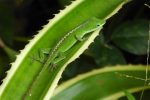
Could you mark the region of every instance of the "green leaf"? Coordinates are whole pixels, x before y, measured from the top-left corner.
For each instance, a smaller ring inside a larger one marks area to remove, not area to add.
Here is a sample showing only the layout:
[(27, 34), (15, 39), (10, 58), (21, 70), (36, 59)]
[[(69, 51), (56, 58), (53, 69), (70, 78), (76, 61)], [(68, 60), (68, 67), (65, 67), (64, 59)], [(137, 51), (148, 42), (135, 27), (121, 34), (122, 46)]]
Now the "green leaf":
[(126, 90), (124, 92), (128, 99), (129, 100), (136, 100), (132, 94)]
[[(70, 6), (68, 6), (58, 14), (46, 25), (44, 27), (30, 42), (25, 48), (25, 49), (21, 51), (20, 55), (18, 55), (16, 60), (12, 65), (11, 69), (8, 72), (8, 74), (0, 88), (0, 99), (3, 100), (9, 100), (7, 99), (15, 100), (24, 99), (29, 100), (50, 99), (56, 86), (58, 82), (61, 77), (61, 75), (67, 65), (73, 61), (82, 54), (84, 50), (91, 44), (97, 35), (98, 37), (99, 30), (96, 31), (90, 35), (88, 39), (84, 42), (80, 42), (76, 45), (66, 52), (66, 57), (63, 61), (59, 62), (55, 70), (51, 71), (50, 72), (47, 68), (40, 76), (40, 77), (37, 82), (33, 85), (37, 77), (43, 68), (43, 64), (40, 63), (31, 59), (35, 56), (37, 56), (40, 49), (53, 48), (62, 37), (76, 27), (81, 23), (89, 18), (94, 16), (101, 19), (107, 19), (114, 15), (126, 2), (127, 4), (127, 0), (95, 0), (78, 0), (73, 2)], [(32, 86), (32, 91), (31, 89)]]
[[(124, 90), (128, 90), (133, 93), (134, 92), (140, 91), (144, 88), (146, 89), (150, 89), (150, 86), (148, 86), (144, 87), (144, 82), (145, 81), (136, 79), (123, 76), (122, 74), (132, 75), (134, 78), (134, 76), (142, 78), (145, 78), (145, 66), (139, 65), (128, 65), (124, 66), (117, 66), (111, 67), (107, 66), (107, 68), (99, 69), (93, 71), (80, 75), (77, 77), (66, 82), (61, 84), (56, 90), (52, 98), (52, 100), (116, 100), (120, 98), (121, 97), (125, 96), (123, 89)], [(150, 68), (148, 71), (150, 72)], [(149, 74), (150, 76), (150, 73)]]
[(108, 45), (104, 43), (104, 41), (102, 39), (103, 35), (100, 35), (100, 36), (96, 38), (95, 42), (91, 45), (90, 50), (90, 51), (96, 62), (99, 66), (113, 65), (120, 64), (125, 64), (126, 62), (121, 52), (116, 48)]
[(116, 28), (112, 35), (112, 38), (111, 38), (114, 43), (120, 48), (131, 53), (138, 55), (146, 54), (147, 52), (147, 45), (148, 37), (149, 25), (148, 20), (136, 20), (132, 21), (129, 21), (122, 24), (118, 26), (117, 30)]

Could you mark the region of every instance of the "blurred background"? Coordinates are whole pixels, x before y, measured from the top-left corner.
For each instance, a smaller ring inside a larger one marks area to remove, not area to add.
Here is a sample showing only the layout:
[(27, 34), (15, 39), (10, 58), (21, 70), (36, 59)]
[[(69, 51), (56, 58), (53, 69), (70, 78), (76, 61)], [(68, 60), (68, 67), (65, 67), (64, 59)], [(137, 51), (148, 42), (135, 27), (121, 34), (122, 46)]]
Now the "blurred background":
[[(150, 0), (133, 0), (123, 7), (117, 14), (107, 21), (107, 23), (102, 31), (100, 36), (95, 39), (95, 41), (77, 60), (70, 64), (63, 74), (63, 79), (62, 77), (61, 82), (76, 76), (77, 75), (89, 71), (93, 69), (102, 68), (106, 66), (132, 64), (146, 64), (147, 50), (148, 31), (150, 30), (149, 25), (150, 12), (150, 8), (144, 5), (145, 4), (150, 5)], [(15, 55), (19, 53), (25, 46), (28, 42), (28, 40), (32, 39), (34, 35), (38, 33), (38, 31), (42, 29), (42, 26), (48, 23), (48, 20), (53, 18), (55, 14), (59, 13), (59, 9), (64, 9), (66, 5), (69, 5), (71, 0), (0, 0), (0, 81), (4, 78), (6, 74), (5, 73), (10, 67), (11, 62), (15, 61)]]

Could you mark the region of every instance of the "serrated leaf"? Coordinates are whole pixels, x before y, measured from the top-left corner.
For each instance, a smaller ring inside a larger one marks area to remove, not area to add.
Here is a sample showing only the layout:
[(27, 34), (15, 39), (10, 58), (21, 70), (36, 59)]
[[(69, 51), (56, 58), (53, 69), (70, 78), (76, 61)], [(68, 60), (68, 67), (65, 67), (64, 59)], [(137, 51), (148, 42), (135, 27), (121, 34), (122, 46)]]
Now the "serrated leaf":
[(32, 92), (31, 89), (32, 85), (43, 68), (43, 64), (40, 63), (35, 61), (32, 61), (31, 57), (35, 56), (33, 55), (38, 55), (38, 51), (41, 49), (52, 48), (56, 45), (57, 41), (58, 43), (62, 37), (76, 27), (81, 23), (89, 18), (94, 16), (101, 19), (107, 19), (109, 18), (117, 12), (122, 6), (124, 4), (128, 1), (126, 0), (94, 0), (77, 0), (63, 10), (62, 10), (46, 25), (45, 25), (43, 29), (39, 31), (38, 35), (35, 36), (25, 48), (26, 49), (22, 50), (20, 55), (18, 55), (16, 60), (12, 65), (11, 69), (8, 72), (8, 74), (0, 88), (0, 99), (3, 100), (12, 99), (10, 100), (22, 99), (33, 100), (37, 100), (42, 99), (49, 100), (58, 82), (61, 77), (61, 75), (67, 65), (74, 60), (79, 57), (84, 50), (88, 48), (88, 47), (93, 41), (98, 34), (99, 30), (96, 31), (89, 36), (88, 41), (82, 42), (80, 42), (76, 45), (66, 52), (66, 58), (58, 64), (54, 71), (50, 72), (48, 69), (43, 71), (45, 72), (40, 75), (40, 77), (36, 83), (36, 85), (33, 85)]

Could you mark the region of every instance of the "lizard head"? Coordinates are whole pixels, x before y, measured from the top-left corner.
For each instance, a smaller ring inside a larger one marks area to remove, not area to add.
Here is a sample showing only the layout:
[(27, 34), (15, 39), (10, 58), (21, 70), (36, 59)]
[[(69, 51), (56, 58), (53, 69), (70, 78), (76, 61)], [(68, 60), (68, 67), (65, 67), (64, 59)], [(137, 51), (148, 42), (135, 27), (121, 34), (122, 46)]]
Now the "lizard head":
[(90, 30), (88, 31), (92, 31), (91, 32), (96, 30), (102, 28), (106, 21), (104, 20), (93, 17), (91, 19), (90, 17), (88, 21), (87, 19), (86, 25), (83, 25), (87, 27), (85, 28)]

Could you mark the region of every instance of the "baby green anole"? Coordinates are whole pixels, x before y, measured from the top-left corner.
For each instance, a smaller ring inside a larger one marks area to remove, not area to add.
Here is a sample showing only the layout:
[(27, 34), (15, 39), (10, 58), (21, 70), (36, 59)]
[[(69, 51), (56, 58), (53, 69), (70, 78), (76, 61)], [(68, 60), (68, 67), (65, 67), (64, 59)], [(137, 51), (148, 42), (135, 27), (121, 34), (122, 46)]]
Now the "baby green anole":
[(101, 20), (94, 17), (90, 18), (69, 32), (61, 38), (49, 53), (46, 61), (45, 61), (42, 69), (36, 78), (35, 81), (34, 80), (30, 88), (31, 91), (32, 87), (34, 84), (38, 79), (44, 70), (49, 67), (51, 68), (55, 68), (53, 67), (56, 66), (57, 63), (64, 59), (65, 59), (65, 55), (62, 55), (74, 46), (78, 41), (80, 42), (81, 40), (81, 42), (85, 40), (87, 37), (88, 39), (88, 34), (92, 34), (92, 32), (102, 28), (105, 23), (105, 20)]
[(91, 18), (84, 22), (80, 25), (69, 32), (63, 37), (60, 40), (56, 45), (51, 51), (49, 55), (48, 56), (47, 60), (44, 65), (44, 68), (46, 68), (50, 66), (51, 67), (57, 66), (56, 65), (57, 63), (65, 58), (65, 55), (63, 55), (64, 53), (76, 44), (76, 42), (85, 40), (86, 38), (85, 36), (90, 33), (98, 29), (102, 28), (103, 24), (104, 26), (105, 21), (103, 20), (98, 19), (94, 17)]

